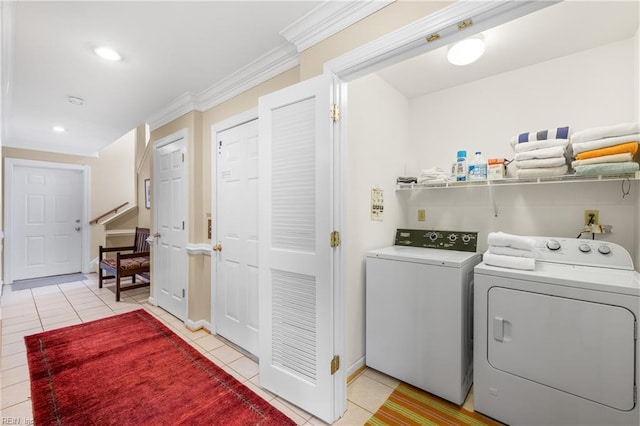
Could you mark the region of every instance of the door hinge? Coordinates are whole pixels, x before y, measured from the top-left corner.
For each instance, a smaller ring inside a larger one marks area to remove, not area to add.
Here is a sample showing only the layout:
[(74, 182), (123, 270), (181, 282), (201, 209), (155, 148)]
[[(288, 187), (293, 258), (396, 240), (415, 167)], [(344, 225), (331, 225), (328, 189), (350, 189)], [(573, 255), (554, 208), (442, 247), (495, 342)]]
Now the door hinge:
[(182, 296), (184, 299), (185, 295), (185, 289), (182, 289)]
[(334, 122), (339, 122), (340, 118), (340, 109), (338, 105), (336, 104), (332, 104), (331, 107), (331, 112), (330, 117), (333, 121)]
[(184, 153), (182, 153), (182, 161), (184, 164), (184, 160), (185, 158)]
[(330, 235), (330, 247), (335, 248), (339, 246), (340, 244), (340, 235), (338, 231), (332, 231)]
[(337, 355), (336, 355), (332, 358), (331, 363), (331, 375), (333, 375), (339, 370), (340, 366), (340, 357)]
[(182, 230), (186, 229), (185, 228), (185, 223), (186, 222), (182, 221)]

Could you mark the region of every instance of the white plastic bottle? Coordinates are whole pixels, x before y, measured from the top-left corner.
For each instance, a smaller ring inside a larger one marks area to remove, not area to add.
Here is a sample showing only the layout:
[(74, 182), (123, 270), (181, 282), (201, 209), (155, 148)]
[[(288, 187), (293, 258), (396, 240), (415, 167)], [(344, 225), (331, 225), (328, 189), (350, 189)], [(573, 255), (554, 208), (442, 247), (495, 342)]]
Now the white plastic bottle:
[(463, 150), (457, 152), (457, 160), (455, 169), (455, 173), (456, 181), (467, 181), (467, 171), (468, 173), (467, 164), (467, 159), (466, 161), (467, 152)]
[(469, 180), (473, 181), (486, 180), (487, 178), (487, 163), (482, 156), (481, 152), (477, 151), (479, 152), (475, 152), (475, 157), (469, 165)]

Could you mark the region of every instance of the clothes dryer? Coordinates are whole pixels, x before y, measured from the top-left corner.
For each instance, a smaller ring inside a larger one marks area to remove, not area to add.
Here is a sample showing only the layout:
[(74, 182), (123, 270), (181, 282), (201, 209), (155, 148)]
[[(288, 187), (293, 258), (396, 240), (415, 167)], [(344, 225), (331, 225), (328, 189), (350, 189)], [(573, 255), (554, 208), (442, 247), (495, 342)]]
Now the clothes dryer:
[(535, 271), (524, 271), (491, 266), (481, 263), (475, 267), (474, 394), (474, 409), (503, 422), (514, 425), (639, 425), (640, 419), (637, 397), (637, 386), (640, 379), (638, 356), (637, 321), (640, 311), (640, 279), (628, 252), (621, 245), (591, 240), (533, 237), (537, 257)]
[(375, 369), (458, 404), (463, 404), (472, 382), (472, 323), (473, 267), (480, 262), (480, 255), (475, 253), (477, 234), (466, 232), (411, 230), (401, 229), (397, 232), (396, 245), (368, 252), (366, 262), (366, 364)]

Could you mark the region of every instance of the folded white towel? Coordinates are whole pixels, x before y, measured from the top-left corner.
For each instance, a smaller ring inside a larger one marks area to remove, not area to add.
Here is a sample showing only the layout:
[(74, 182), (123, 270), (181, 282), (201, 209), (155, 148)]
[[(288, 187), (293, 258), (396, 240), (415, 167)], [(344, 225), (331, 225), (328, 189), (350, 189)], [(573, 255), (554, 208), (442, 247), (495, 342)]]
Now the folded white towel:
[(620, 154), (616, 154), (597, 157), (581, 160), (574, 160), (571, 164), (574, 169), (577, 166), (606, 163), (631, 162), (633, 158), (632, 153), (624, 153)]
[(565, 157), (557, 157), (553, 158), (534, 159), (528, 160), (516, 161), (515, 164), (518, 169), (530, 169), (539, 168), (556, 167), (561, 166), (566, 164), (567, 160)]
[(489, 246), (493, 246), (508, 247), (514, 248), (522, 250), (530, 250), (530, 251), (534, 249), (535, 243), (533, 239), (525, 236), (521, 236), (502, 232), (492, 232), (488, 234), (487, 242)]
[(417, 179), (417, 183), (420, 184), (428, 184), (441, 183), (445, 183), (451, 181), (451, 178), (443, 175), (444, 176), (436, 177), (431, 177), (425, 178), (421, 177)]
[(535, 270), (535, 259), (531, 258), (520, 257), (499, 255), (486, 252), (483, 256), (483, 260), (485, 264), (495, 266), (514, 269), (525, 270)]
[(565, 175), (568, 170), (567, 164), (562, 166), (554, 167), (537, 168), (529, 169), (517, 169), (516, 174), (516, 178), (528, 178), (551, 177), (556, 177)]
[(534, 141), (525, 143), (521, 143), (514, 146), (514, 152), (518, 153), (537, 150), (547, 148), (560, 146), (565, 147), (569, 144), (569, 139), (549, 139), (551, 140)]
[(536, 256), (535, 252), (530, 250), (525, 250), (511, 247), (497, 246), (493, 245), (488, 247), (488, 251), (493, 254), (505, 256), (522, 257), (531, 258), (535, 258)]
[(640, 134), (630, 134), (622, 136), (612, 137), (608, 137), (603, 139), (593, 140), (585, 142), (576, 143), (572, 143), (572, 148), (574, 156), (580, 153), (597, 149), (609, 147), (629, 142), (636, 141), (636, 142), (640, 140)]
[(598, 127), (590, 128), (575, 132), (570, 136), (573, 143), (583, 142), (605, 138), (627, 135), (631, 134), (640, 133), (640, 122), (625, 122), (618, 124)]
[(565, 147), (561, 146), (556, 146), (554, 147), (544, 148), (535, 150), (518, 153), (515, 154), (514, 159), (517, 161), (533, 159), (537, 159), (559, 157), (564, 157)]

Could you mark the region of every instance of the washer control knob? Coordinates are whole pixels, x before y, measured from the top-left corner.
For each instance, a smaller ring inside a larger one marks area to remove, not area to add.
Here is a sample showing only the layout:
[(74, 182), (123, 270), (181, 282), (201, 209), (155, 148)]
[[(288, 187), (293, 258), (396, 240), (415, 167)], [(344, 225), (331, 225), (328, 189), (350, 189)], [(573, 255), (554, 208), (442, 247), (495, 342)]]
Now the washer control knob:
[(604, 255), (607, 255), (611, 253), (611, 250), (609, 246), (605, 245), (600, 245), (602, 246), (598, 247), (598, 252)]
[(556, 251), (560, 249), (561, 247), (560, 243), (556, 240), (549, 240), (548, 242), (547, 240), (546, 246), (549, 250), (554, 251)]
[(462, 241), (466, 243), (470, 242), (471, 240), (471, 236), (467, 234), (463, 235), (462, 236)]
[(428, 236), (431, 241), (435, 241), (438, 237), (437, 233), (435, 232), (430, 232)]
[(458, 236), (456, 235), (458, 234), (449, 234), (448, 237), (449, 241), (454, 242), (456, 241)]
[(587, 244), (582, 244), (579, 246), (579, 250), (584, 253), (587, 253), (591, 251), (591, 247)]

